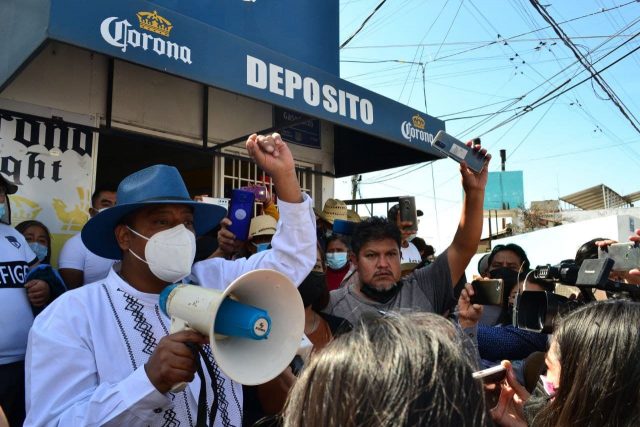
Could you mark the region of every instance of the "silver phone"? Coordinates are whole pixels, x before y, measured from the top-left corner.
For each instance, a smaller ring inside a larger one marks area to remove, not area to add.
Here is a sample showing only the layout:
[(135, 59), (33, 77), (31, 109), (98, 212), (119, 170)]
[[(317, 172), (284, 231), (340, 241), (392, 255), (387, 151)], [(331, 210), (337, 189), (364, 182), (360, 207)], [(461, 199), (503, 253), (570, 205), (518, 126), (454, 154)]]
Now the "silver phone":
[(431, 144), (435, 148), (441, 152), (459, 163), (465, 161), (468, 167), (476, 173), (480, 173), (482, 170), (486, 162), (486, 155), (482, 155), (461, 141), (443, 131), (439, 131), (436, 135)]

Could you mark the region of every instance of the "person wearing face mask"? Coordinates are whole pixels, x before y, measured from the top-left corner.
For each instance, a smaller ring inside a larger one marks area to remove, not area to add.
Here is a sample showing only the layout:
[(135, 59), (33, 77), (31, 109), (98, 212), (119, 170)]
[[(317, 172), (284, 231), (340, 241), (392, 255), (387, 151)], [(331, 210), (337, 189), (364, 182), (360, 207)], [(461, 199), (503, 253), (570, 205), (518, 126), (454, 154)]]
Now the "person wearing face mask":
[(551, 344), (545, 359), (547, 369), (534, 393), (530, 394), (518, 383), (509, 362), (502, 362), (507, 369), (507, 381), (501, 384), (501, 394), (496, 407), (491, 410), (491, 415), (497, 426), (574, 426), (579, 427), (602, 426), (638, 426), (640, 421), (640, 367), (635, 356), (640, 353), (640, 334), (637, 326), (640, 322), (640, 303), (627, 300), (609, 300), (587, 304), (571, 312), (556, 323)]
[(250, 256), (254, 254), (267, 250), (271, 248), (271, 241), (276, 231), (277, 223), (276, 219), (270, 215), (259, 215), (251, 219), (248, 238), (245, 247)]
[(22, 222), (16, 226), (16, 230), (22, 234), (32, 250), (36, 255), (38, 259), (38, 264), (31, 269), (26, 279), (26, 287), (34, 315), (39, 314), (45, 307), (49, 303), (67, 290), (65, 283), (56, 270), (50, 265), (51, 245), (51, 236), (47, 227), (39, 221), (30, 220)]
[[(451, 244), (427, 267), (416, 270), (411, 274), (401, 278), (401, 252), (402, 238), (401, 231), (397, 224), (387, 218), (373, 217), (356, 224), (351, 240), (352, 254), (351, 260), (357, 271), (357, 281), (331, 292), (329, 306), (323, 311), (336, 316), (343, 317), (356, 326), (365, 315), (379, 316), (391, 311), (419, 311), (443, 314), (455, 305), (454, 286), (460, 281), (469, 262), (477, 250), (482, 229), (484, 193), (488, 176), (487, 166), (477, 175), (463, 163), (460, 167), (464, 197), (463, 209), (458, 228)], [(469, 147), (485, 156), (486, 152), (478, 143), (472, 147), (469, 141)], [(403, 227), (410, 226), (411, 222), (406, 221), (399, 223)]]
[(10, 206), (9, 195), (17, 193), (18, 187), (7, 180), (0, 174), (0, 331), (0, 401), (0, 405), (4, 410), (11, 425), (21, 426), (25, 415), (24, 384), (24, 362), (27, 344), (27, 337), (34, 318), (33, 310), (35, 305), (42, 306), (49, 301), (49, 287), (44, 281), (27, 281), (30, 268), (37, 264), (38, 259), (21, 233), (11, 226)]
[[(261, 169), (270, 175), (278, 191), (281, 218), (273, 242), (273, 249), (261, 252), (249, 258), (231, 261), (220, 258), (207, 259), (193, 264), (196, 237), (214, 228), (227, 213), (221, 206), (192, 201), (177, 168), (164, 165), (151, 166), (127, 177), (119, 184), (116, 205), (92, 218), (82, 230), (82, 240), (90, 250), (103, 257), (122, 259), (103, 279), (62, 295), (39, 316), (31, 329), (26, 367), (27, 426), (58, 425), (185, 426), (194, 425), (204, 405), (212, 410), (216, 425), (241, 425), (243, 400), (241, 387), (220, 371), (212, 355), (208, 338), (192, 330), (169, 333), (170, 319), (159, 309), (159, 295), (165, 287), (190, 275), (200, 286), (222, 290), (241, 275), (259, 268), (273, 269), (287, 275), (297, 286), (314, 266), (316, 246), (312, 201), (299, 187), (292, 154), (278, 134), (259, 136), (254, 134), (247, 139), (247, 151)], [(211, 376), (205, 368), (204, 382), (192, 380), (201, 362), (185, 343), (202, 347), (214, 369)], [(183, 391), (172, 393), (171, 389), (180, 382), (190, 383)], [(215, 397), (211, 388), (216, 383)]]
[(340, 234), (333, 234), (327, 239), (325, 256), (327, 267), (326, 276), (328, 289), (331, 291), (339, 288), (343, 280), (352, 270), (352, 266), (349, 260), (350, 252), (350, 242), (348, 237)]
[(487, 261), (487, 268), (486, 277), (496, 279), (503, 279), (504, 285), (502, 306), (486, 306), (480, 320), (480, 324), (491, 326), (498, 325), (503, 325), (512, 323), (512, 308), (509, 304), (509, 296), (514, 288), (516, 288), (520, 278), (524, 277), (523, 272), (529, 271), (530, 267), (530, 262), (524, 249), (516, 244), (511, 243), (506, 245), (499, 244), (495, 246), (488, 256)]
[[(59, 271), (67, 286), (71, 289), (76, 288), (88, 283), (92, 283), (102, 278), (106, 277), (115, 260), (101, 257), (88, 250), (82, 241), (80, 232), (66, 241), (59, 255), (58, 263)], [(92, 204), (88, 211), (91, 218), (95, 217), (99, 213), (115, 205), (116, 201), (116, 192), (109, 188), (97, 188), (94, 192), (91, 199)]]

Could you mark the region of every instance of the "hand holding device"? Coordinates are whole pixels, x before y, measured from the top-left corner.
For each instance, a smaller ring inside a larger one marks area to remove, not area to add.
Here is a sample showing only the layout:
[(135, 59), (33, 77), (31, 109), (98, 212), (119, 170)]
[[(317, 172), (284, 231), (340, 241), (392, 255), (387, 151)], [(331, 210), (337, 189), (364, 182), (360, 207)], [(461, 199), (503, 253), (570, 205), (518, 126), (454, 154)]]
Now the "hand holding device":
[(409, 196), (399, 197), (399, 213), (401, 222), (411, 222), (412, 226), (404, 227), (403, 231), (414, 233), (418, 230), (417, 218), (417, 214), (415, 201), (415, 197)]
[(476, 173), (480, 173), (488, 159), (487, 155), (476, 150), (454, 137), (441, 130), (436, 135), (431, 144), (435, 148), (445, 155), (460, 163), (463, 161), (467, 164), (467, 167)]
[(502, 279), (476, 279), (471, 282), (474, 292), (474, 294), (471, 298), (471, 304), (488, 305), (494, 305), (498, 306), (502, 305), (504, 288), (503, 281)]
[(247, 241), (251, 220), (253, 212), (254, 194), (255, 193), (238, 189), (233, 189), (229, 212), (229, 218), (232, 222), (228, 229), (235, 235), (237, 240)]
[(634, 269), (640, 268), (640, 244), (637, 242), (628, 242), (624, 243), (616, 243), (606, 246), (598, 246), (598, 259), (606, 258), (610, 258), (614, 260), (614, 265), (612, 269), (614, 271), (628, 271)]

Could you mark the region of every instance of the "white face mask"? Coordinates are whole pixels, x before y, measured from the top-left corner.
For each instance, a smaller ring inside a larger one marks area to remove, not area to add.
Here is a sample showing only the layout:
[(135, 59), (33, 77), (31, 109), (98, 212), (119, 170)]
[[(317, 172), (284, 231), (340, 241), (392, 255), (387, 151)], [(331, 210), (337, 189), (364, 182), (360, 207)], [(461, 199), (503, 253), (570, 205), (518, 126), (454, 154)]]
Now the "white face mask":
[(159, 232), (148, 238), (144, 236), (127, 226), (130, 230), (138, 236), (148, 241), (145, 248), (145, 256), (146, 260), (142, 258), (130, 249), (131, 254), (141, 261), (146, 263), (153, 274), (158, 278), (169, 283), (174, 283), (184, 278), (190, 274), (196, 251), (196, 242), (194, 233), (187, 229), (182, 223), (172, 228)]

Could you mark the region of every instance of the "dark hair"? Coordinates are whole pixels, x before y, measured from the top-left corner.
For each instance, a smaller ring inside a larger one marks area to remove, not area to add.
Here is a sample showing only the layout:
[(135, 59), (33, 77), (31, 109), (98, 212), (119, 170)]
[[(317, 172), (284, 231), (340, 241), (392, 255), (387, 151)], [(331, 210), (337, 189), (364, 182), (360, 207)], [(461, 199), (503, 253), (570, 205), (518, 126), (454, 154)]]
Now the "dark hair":
[[(429, 250), (429, 248), (433, 249), (434, 248), (426, 244), (425, 240), (419, 237), (414, 237), (411, 241), (412, 244), (421, 252), (425, 251), (425, 252)], [(434, 253), (425, 253), (425, 257), (427, 255), (433, 254)]]
[(392, 222), (395, 223), (397, 219), (397, 215), (399, 211), (399, 204), (395, 204), (388, 210), (387, 215), (387, 219)]
[[(534, 284), (540, 286), (544, 291), (549, 292), (554, 292), (555, 288), (555, 284), (544, 280), (543, 279), (535, 278), (532, 273), (526, 280), (528, 284), (529, 283)], [(521, 277), (524, 279), (524, 276)]]
[(401, 234), (400, 230), (395, 223), (381, 217), (377, 217), (373, 216), (355, 225), (351, 243), (351, 247), (355, 255), (357, 256), (364, 245), (369, 242), (386, 239), (391, 239), (395, 241), (400, 249), (401, 241)]
[(326, 239), (325, 248), (325, 252), (328, 247), (330, 242), (337, 240), (343, 243), (347, 246), (348, 250), (351, 250), (351, 238), (347, 236), (341, 234), (333, 233)]
[(608, 240), (605, 238), (595, 238), (581, 245), (577, 251), (575, 256), (574, 261), (580, 267), (582, 263), (585, 259), (594, 259), (598, 258), (598, 247), (595, 243), (598, 241)]
[(102, 192), (111, 192), (115, 193), (117, 191), (110, 187), (97, 187), (92, 195), (91, 200), (92, 208), (93, 206), (95, 210), (95, 205), (99, 198)]
[(554, 334), (560, 365), (560, 385), (554, 399), (534, 418), (534, 425), (547, 426), (640, 426), (640, 364), (637, 359), (640, 352), (640, 303), (624, 300), (608, 300), (587, 305), (572, 312), (560, 321)]
[(42, 223), (38, 221), (34, 220), (28, 220), (22, 222), (15, 226), (15, 229), (19, 232), (24, 235), (25, 231), (32, 226), (36, 226), (42, 228), (45, 232), (47, 239), (47, 246), (48, 250), (47, 255), (42, 261), (43, 264), (50, 264), (51, 252), (51, 235), (49, 229)]
[(528, 271), (530, 268), (530, 262), (523, 248), (518, 245), (513, 243), (508, 244), (504, 245), (501, 244), (494, 247), (489, 255), (488, 263), (489, 269), (496, 254), (502, 251), (510, 251), (515, 253), (520, 259), (524, 263), (521, 268), (522, 271)]
[(326, 347), (315, 355), (291, 390), (284, 411), (284, 427), (291, 427), (348, 427), (381, 426), (390, 427), (413, 426), (483, 426), (489, 423), (485, 407), (482, 383), (472, 378), (474, 363), (468, 351), (463, 351), (465, 338), (447, 319), (432, 313), (416, 313), (404, 316), (393, 314), (361, 323), (351, 332), (338, 336)]

